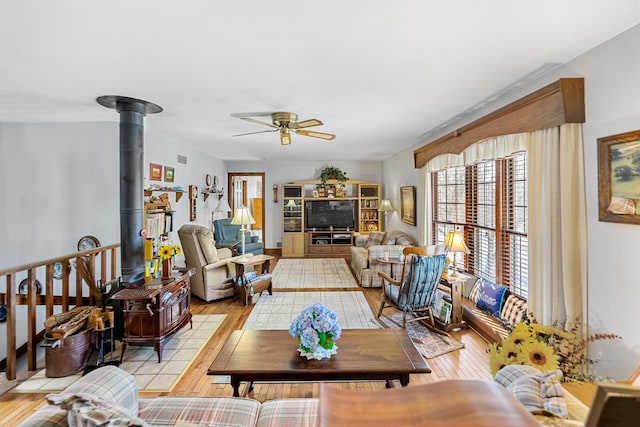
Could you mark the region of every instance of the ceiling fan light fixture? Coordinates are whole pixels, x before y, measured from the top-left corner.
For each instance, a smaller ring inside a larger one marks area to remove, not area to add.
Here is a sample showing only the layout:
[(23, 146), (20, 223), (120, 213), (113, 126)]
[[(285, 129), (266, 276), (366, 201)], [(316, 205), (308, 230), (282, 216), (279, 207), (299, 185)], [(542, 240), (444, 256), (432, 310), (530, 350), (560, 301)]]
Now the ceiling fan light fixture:
[(280, 132), (281, 145), (291, 145), (291, 136), (288, 128), (282, 128), (281, 127)]

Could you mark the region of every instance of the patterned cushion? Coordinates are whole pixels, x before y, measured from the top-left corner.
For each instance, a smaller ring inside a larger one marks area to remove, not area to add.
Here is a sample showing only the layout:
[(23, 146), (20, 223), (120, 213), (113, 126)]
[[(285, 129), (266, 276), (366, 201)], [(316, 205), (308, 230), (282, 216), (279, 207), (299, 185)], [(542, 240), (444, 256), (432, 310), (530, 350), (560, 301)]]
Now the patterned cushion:
[(395, 236), (391, 233), (385, 233), (385, 237), (383, 241), (382, 240), (382, 245), (394, 245), (396, 241)]
[(479, 286), (476, 304), (479, 308), (488, 312), (498, 317), (501, 311), (503, 304), (506, 287), (498, 285), (481, 277)]
[(527, 311), (527, 302), (513, 294), (509, 293), (509, 294), (505, 300), (503, 307), (500, 313), (501, 320), (505, 322), (510, 328), (514, 328), (516, 324), (520, 323), (525, 319)]
[(259, 414), (257, 423), (257, 427), (315, 427), (318, 410), (318, 399), (293, 398), (289, 399), (282, 399), (267, 401), (262, 404)]
[(372, 246), (381, 245), (384, 240), (386, 233), (387, 232), (371, 232), (368, 237), (366, 247), (368, 248)]
[(525, 365), (508, 365), (499, 370), (495, 377), (494, 381), (506, 388), (532, 413), (550, 413), (557, 416), (566, 418), (568, 413), (563, 390), (560, 383), (562, 376), (562, 371), (558, 370), (542, 372), (531, 366)]
[(560, 383), (562, 376), (562, 371), (556, 369), (555, 371), (541, 372), (531, 375), (526, 375), (519, 378), (509, 385), (507, 388), (531, 413), (549, 413), (564, 418), (568, 416), (563, 390)]
[(469, 299), (475, 303), (477, 303), (480, 280), (477, 280), (472, 287), (469, 293)]
[(393, 230), (395, 231), (391, 231), (388, 233), (392, 233), (395, 239), (395, 243), (396, 245), (407, 246), (416, 246), (416, 242), (409, 235), (402, 231), (398, 230)]
[(138, 414), (138, 387), (134, 377), (122, 369), (114, 366), (105, 366), (90, 372), (65, 389), (64, 392), (68, 394), (92, 394), (123, 407), (130, 411), (134, 415)]
[(260, 402), (252, 399), (240, 398), (235, 398), (179, 397), (156, 397), (158, 398), (140, 399), (140, 411), (139, 416), (152, 425), (173, 425), (178, 421), (211, 426), (250, 426), (255, 425), (260, 407)]

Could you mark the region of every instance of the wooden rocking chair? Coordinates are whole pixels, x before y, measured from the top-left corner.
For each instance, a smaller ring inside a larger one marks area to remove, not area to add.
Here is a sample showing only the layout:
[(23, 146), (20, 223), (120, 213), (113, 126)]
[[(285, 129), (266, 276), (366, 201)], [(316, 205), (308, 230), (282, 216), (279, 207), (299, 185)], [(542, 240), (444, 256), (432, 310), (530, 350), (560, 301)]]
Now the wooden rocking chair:
[[(436, 329), (432, 309), (436, 291), (442, 275), (446, 261), (445, 254), (426, 256), (416, 255), (416, 253), (424, 253), (420, 246), (416, 248), (404, 248), (405, 261), (400, 279), (396, 280), (382, 271), (377, 274), (382, 278), (383, 290), (383, 299), (377, 314), (376, 318), (384, 317), (400, 327), (405, 328), (408, 322), (429, 320), (429, 324), (422, 322), (436, 332), (442, 332)], [(402, 311), (403, 315), (401, 324), (383, 313), (383, 309), (390, 307)]]

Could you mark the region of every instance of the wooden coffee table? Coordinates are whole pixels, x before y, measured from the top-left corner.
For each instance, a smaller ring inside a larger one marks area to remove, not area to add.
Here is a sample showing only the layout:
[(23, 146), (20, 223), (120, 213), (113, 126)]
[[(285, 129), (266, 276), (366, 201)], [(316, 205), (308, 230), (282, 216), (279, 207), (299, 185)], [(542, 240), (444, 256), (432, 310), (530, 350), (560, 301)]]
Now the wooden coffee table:
[(207, 375), (230, 375), (235, 396), (240, 396), (239, 389), (241, 382), (249, 382), (245, 392), (252, 387), (253, 382), (268, 381), (297, 381), (302, 382), (376, 380), (387, 381), (387, 387), (393, 387), (393, 380), (399, 380), (402, 386), (408, 385), (410, 373), (431, 373), (430, 367), (416, 349), (404, 330), (400, 329), (348, 329), (342, 331), (342, 337), (337, 341), (338, 349), (337, 354), (326, 360), (308, 360), (297, 353), (297, 340), (289, 335), (288, 330), (234, 330), (208, 369)]

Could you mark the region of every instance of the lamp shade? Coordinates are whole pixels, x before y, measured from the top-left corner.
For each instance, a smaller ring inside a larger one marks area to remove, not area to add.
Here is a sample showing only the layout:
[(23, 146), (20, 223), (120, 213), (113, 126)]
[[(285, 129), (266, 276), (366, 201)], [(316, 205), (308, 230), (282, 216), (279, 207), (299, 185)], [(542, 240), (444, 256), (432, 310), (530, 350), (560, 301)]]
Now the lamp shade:
[(296, 207), (296, 204), (294, 200), (293, 199), (289, 199), (289, 200), (286, 205), (288, 207)]
[(220, 199), (214, 210), (214, 212), (229, 212), (232, 210), (231, 209), (226, 199)]
[(388, 199), (383, 199), (381, 202), (379, 210), (380, 212), (384, 212), (386, 214), (387, 212), (391, 212), (395, 211), (395, 210)]
[(468, 254), (470, 252), (464, 241), (461, 231), (449, 231), (445, 240), (445, 245), (448, 251), (456, 253), (463, 253)]
[(247, 207), (242, 206), (242, 207), (236, 209), (234, 216), (230, 224), (239, 225), (254, 224), (255, 221)]

